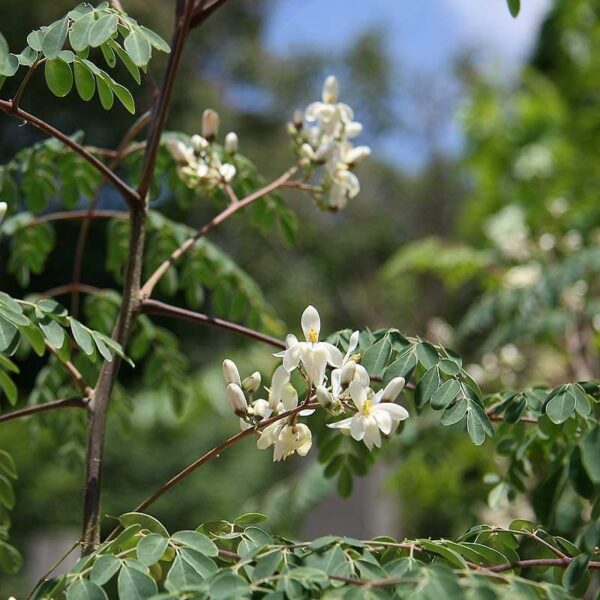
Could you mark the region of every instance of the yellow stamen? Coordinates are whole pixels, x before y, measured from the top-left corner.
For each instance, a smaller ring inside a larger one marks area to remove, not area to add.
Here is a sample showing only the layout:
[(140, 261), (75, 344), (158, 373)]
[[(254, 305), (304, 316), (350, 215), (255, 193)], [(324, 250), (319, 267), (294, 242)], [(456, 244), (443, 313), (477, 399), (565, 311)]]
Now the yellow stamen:
[(369, 400), (365, 400), (365, 401), (362, 407), (362, 411), (361, 411), (365, 416), (369, 416), (371, 414), (372, 408), (372, 402)]
[(307, 337), (307, 341), (311, 343), (317, 343), (318, 341), (318, 332), (314, 329), (310, 329), (308, 332)]

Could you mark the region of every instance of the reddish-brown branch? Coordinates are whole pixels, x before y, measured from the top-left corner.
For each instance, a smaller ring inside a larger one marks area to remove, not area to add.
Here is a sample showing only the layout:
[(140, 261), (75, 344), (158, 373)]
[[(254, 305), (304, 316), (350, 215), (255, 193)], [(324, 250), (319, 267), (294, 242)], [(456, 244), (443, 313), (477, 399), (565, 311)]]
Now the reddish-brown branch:
[(197, 0), (194, 10), (190, 28), (194, 28), (200, 25), (205, 21), (219, 8), (227, 2), (227, 0)]
[(106, 210), (94, 210), (90, 213), (86, 208), (82, 210), (62, 211), (58, 212), (48, 213), (32, 219), (30, 223), (33, 225), (50, 222), (77, 220), (81, 220), (89, 218), (94, 219), (117, 219), (124, 220), (128, 219), (129, 215), (126, 211)]
[(70, 148), (88, 162), (119, 190), (128, 203), (134, 202), (139, 199), (138, 193), (108, 167), (85, 149), (84, 147), (68, 136), (41, 119), (21, 109), (9, 100), (0, 100), (0, 110), (4, 111), (7, 115), (13, 116), (31, 124), (48, 135), (58, 140)]
[[(481, 570), (485, 570), (497, 573), (508, 571), (517, 568), (530, 568), (547, 566), (554, 567), (565, 568), (572, 562), (573, 558), (567, 557), (553, 559), (549, 558), (529, 559), (521, 560), (497, 565), (489, 567), (481, 567)], [(587, 569), (600, 569), (600, 561), (589, 561)]]
[(69, 283), (49, 289), (38, 294), (40, 297), (54, 297), (69, 294), (76, 290), (81, 293), (96, 295), (102, 294), (105, 290), (101, 288), (80, 283), (75, 284)]
[(163, 486), (134, 509), (137, 512), (144, 510), (152, 504), (166, 493), (182, 480), (188, 476), (201, 466), (213, 459), (218, 457), (224, 450), (245, 438), (263, 429), (269, 425), (280, 420), (294, 415), (303, 410), (316, 408), (320, 405), (312, 399), (307, 403), (303, 403), (294, 409), (264, 420), (259, 423), (254, 427), (240, 432), (232, 436), (206, 453), (177, 474), (163, 485)]
[(244, 198), (231, 204), (194, 234), (196, 235), (189, 238), (166, 259), (153, 273), (142, 287), (141, 292), (142, 298), (149, 298), (158, 282), (170, 267), (193, 247), (199, 239), (205, 236), (213, 229), (241, 209), (279, 188), (284, 182), (289, 180), (297, 171), (297, 167), (293, 166), (279, 177), (267, 185)]
[(65, 399), (57, 400), (12, 411), (6, 414), (0, 415), (0, 423), (24, 417), (30, 416), (34, 414), (66, 408), (81, 408), (83, 409), (87, 407), (87, 400), (83, 398), (75, 397)]
[(281, 349), (285, 349), (286, 345), (283, 341), (239, 324), (186, 309), (170, 305), (159, 301), (149, 299), (142, 301), (141, 308), (142, 312), (150, 314), (168, 316), (199, 323), (207, 326), (237, 333), (256, 340), (262, 342), (269, 344)]

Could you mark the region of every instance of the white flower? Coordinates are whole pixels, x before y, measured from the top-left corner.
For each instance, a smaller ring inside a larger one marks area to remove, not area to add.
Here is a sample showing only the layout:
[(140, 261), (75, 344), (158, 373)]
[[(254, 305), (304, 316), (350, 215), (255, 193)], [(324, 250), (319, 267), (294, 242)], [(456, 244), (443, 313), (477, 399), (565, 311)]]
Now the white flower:
[(274, 449), (273, 461), (285, 460), (289, 456), (296, 452), (301, 456), (306, 456), (310, 449), (312, 444), (312, 435), (310, 430), (305, 424), (295, 424), (293, 425), (282, 422), (277, 422), (268, 426), (262, 431), (257, 443), (258, 449), (265, 449), (273, 445)]
[(224, 181), (228, 183), (232, 181), (236, 174), (236, 169), (234, 165), (226, 163), (219, 167), (219, 173)]
[(328, 364), (334, 367), (342, 367), (343, 357), (339, 349), (327, 342), (319, 342), (320, 324), (320, 318), (316, 309), (312, 306), (308, 306), (302, 314), (301, 323), (306, 342), (301, 342), (294, 338), (287, 337), (288, 347), (283, 356), (283, 366), (289, 372), (293, 371), (301, 362), (311, 384), (318, 386), (321, 385), (325, 377), (326, 368)]
[(195, 163), (195, 158), (194, 149), (188, 146), (179, 140), (168, 140), (167, 146), (174, 159), (177, 163), (188, 165)]
[(348, 170), (347, 166), (342, 163), (338, 163), (332, 174), (332, 185), (329, 198), (329, 204), (332, 208), (339, 209), (343, 209), (347, 204), (348, 199), (354, 198), (360, 191), (360, 184), (356, 175)]
[(271, 386), (269, 390), (268, 402), (269, 408), (273, 411), (277, 409), (282, 399), (282, 394), (284, 386), (289, 383), (290, 379), (289, 371), (282, 366), (279, 366), (275, 371), (272, 377)]
[(261, 382), (261, 374), (257, 371), (244, 379), (241, 383), (243, 390), (251, 394), (255, 392), (259, 389)]
[(224, 148), (227, 153), (232, 155), (238, 152), (239, 142), (238, 135), (234, 132), (229, 132), (225, 137), (224, 144)]
[(226, 384), (236, 383), (239, 387), (242, 385), (240, 376), (236, 365), (233, 361), (229, 359), (225, 359), (223, 362), (223, 373)]
[(504, 274), (503, 280), (504, 286), (510, 289), (526, 288), (531, 286), (538, 282), (542, 274), (540, 265), (536, 263), (530, 263), (513, 267)]
[(326, 78), (323, 86), (322, 95), (323, 102), (328, 103), (336, 103), (339, 93), (339, 83), (336, 77), (331, 75)]
[(6, 214), (8, 206), (6, 202), (0, 202), (0, 222), (1, 224)]
[(243, 391), (239, 385), (235, 383), (228, 383), (226, 390), (229, 397), (230, 403), (233, 411), (237, 416), (242, 417), (246, 415), (248, 411), (248, 407), (246, 399), (244, 395)]
[(210, 142), (214, 140), (218, 132), (220, 122), (220, 118), (217, 112), (211, 109), (207, 109), (203, 112), (202, 119), (202, 135), (206, 140)]
[(375, 393), (356, 380), (351, 382), (349, 388), (350, 395), (358, 412), (353, 416), (335, 423), (328, 424), (329, 428), (348, 430), (353, 438), (358, 441), (362, 440), (369, 449), (381, 446), (381, 433), (389, 435), (398, 422), (408, 418), (408, 412), (402, 407), (392, 402), (398, 395), (405, 383), (403, 378), (395, 378), (387, 385), (385, 389)]

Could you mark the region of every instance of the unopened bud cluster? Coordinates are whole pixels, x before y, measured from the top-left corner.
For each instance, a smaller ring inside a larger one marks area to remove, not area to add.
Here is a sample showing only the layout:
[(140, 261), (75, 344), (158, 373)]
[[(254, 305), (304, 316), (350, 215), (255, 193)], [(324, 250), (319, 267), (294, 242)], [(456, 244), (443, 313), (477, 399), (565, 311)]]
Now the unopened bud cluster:
[[(301, 323), (305, 341), (301, 341), (292, 333), (286, 337), (286, 349), (274, 355), (282, 360), (282, 364), (276, 368), (264, 398), (254, 399), (254, 394), (260, 389), (261, 375), (256, 372), (242, 380), (235, 362), (228, 359), (222, 364), (227, 394), (233, 412), (238, 416), (243, 430), (254, 427), (259, 435), (257, 445), (262, 450), (273, 446), (274, 460), (283, 460), (295, 453), (305, 456), (312, 446), (312, 435), (308, 426), (297, 419), (311, 415), (316, 407), (324, 409), (331, 415), (354, 413), (349, 417), (328, 425), (364, 443), (370, 449), (381, 446), (382, 435), (390, 435), (396, 431), (400, 422), (408, 417), (407, 411), (395, 402), (405, 385), (403, 377), (395, 377), (382, 389), (375, 391), (370, 387), (370, 377), (365, 367), (358, 363), (360, 355), (355, 352), (359, 344), (359, 332), (354, 332), (350, 338), (345, 356), (335, 345), (320, 340), (320, 317), (315, 308), (309, 305), (302, 315)], [(307, 386), (306, 396), (302, 402), (291, 380), (291, 374), (298, 369)]]
[(348, 200), (355, 197), (360, 191), (360, 182), (353, 171), (356, 165), (370, 155), (371, 151), (368, 146), (354, 146), (351, 141), (362, 132), (362, 124), (354, 120), (353, 108), (344, 103), (338, 102), (339, 84), (335, 76), (329, 76), (324, 83), (321, 101), (311, 103), (304, 112), (296, 111), (289, 126), (289, 131), (293, 138), (295, 149), (305, 170), (307, 178), (311, 178), (317, 182), (315, 197), (321, 208), (337, 211), (344, 208)]
[(236, 175), (236, 167), (229, 161), (237, 153), (239, 144), (237, 134), (230, 132), (225, 136), (224, 145), (220, 146), (215, 143), (219, 131), (220, 119), (218, 113), (211, 109), (206, 109), (202, 116), (202, 135), (194, 135), (189, 139), (189, 143), (178, 139), (172, 139), (167, 142), (167, 147), (177, 164), (179, 176), (189, 188), (210, 191), (231, 182)]

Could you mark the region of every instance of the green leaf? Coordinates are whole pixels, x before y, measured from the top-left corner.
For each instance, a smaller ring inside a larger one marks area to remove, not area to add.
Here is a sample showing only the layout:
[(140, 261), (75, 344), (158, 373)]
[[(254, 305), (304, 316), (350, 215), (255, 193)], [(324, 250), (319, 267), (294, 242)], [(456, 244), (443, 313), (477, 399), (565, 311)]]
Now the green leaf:
[(134, 524), (139, 524), (143, 528), (153, 533), (157, 533), (168, 539), (169, 535), (167, 530), (158, 520), (151, 516), (141, 513), (131, 512), (123, 514), (119, 517), (119, 521), (123, 527), (128, 527)]
[(27, 340), (36, 354), (40, 357), (44, 355), (45, 351), (45, 344), (44, 337), (42, 333), (38, 327), (32, 324), (31, 326), (25, 327), (20, 328), (20, 332)]
[(111, 89), (123, 105), (131, 114), (135, 114), (135, 102), (132, 95), (127, 88), (117, 83), (112, 79), (109, 83)]
[(69, 35), (69, 41), (71, 46), (75, 52), (80, 52), (89, 46), (90, 34), (95, 24), (94, 12), (89, 12), (77, 20), (72, 26)]
[(459, 400), (445, 410), (440, 420), (441, 424), (445, 426), (449, 426), (457, 423), (461, 421), (464, 417), (467, 411), (468, 403), (466, 399), (460, 398)]
[(6, 573), (16, 573), (21, 569), (23, 562), (23, 558), (16, 548), (3, 541), (0, 541), (0, 566)]
[(0, 503), (8, 509), (11, 510), (14, 508), (15, 502), (15, 496), (13, 487), (11, 483), (7, 478), (0, 474)]
[(114, 101), (114, 95), (112, 90), (110, 86), (105, 77), (101, 75), (96, 75), (96, 82), (98, 93), (102, 107), (106, 110), (110, 110), (112, 108)]
[(4, 450), (0, 450), (0, 470), (1, 470), (8, 475), (13, 478), (17, 478), (16, 466), (12, 457), (9, 453)]
[(160, 560), (168, 546), (168, 540), (161, 535), (156, 533), (151, 533), (143, 538), (138, 544), (136, 550), (138, 558), (144, 565), (151, 566)]
[(579, 584), (585, 575), (587, 570), (588, 564), (590, 560), (590, 555), (586, 554), (580, 554), (573, 559), (565, 570), (562, 579), (562, 583), (569, 591), (573, 591), (575, 587)]
[(409, 346), (408, 348), (399, 354), (397, 359), (386, 368), (384, 375), (384, 383), (387, 383), (395, 377), (404, 377), (407, 382), (414, 370), (417, 364), (417, 360), (416, 351), (414, 346)]
[(190, 531), (179, 531), (171, 537), (171, 541), (176, 543), (193, 549), (207, 556), (214, 557), (218, 556), (218, 547), (206, 536), (200, 532), (188, 530)]
[(237, 525), (244, 526), (264, 522), (269, 519), (266, 514), (255, 512), (246, 513), (236, 518), (233, 522)]
[(576, 396), (571, 385), (566, 385), (563, 391), (562, 391), (550, 399), (546, 405), (545, 411), (551, 421), (556, 424), (560, 424), (564, 422), (572, 415), (576, 405)]
[(121, 566), (120, 560), (111, 555), (100, 555), (95, 561), (90, 573), (90, 579), (99, 585), (103, 585), (109, 581), (117, 572)]
[(215, 562), (210, 558), (201, 553), (189, 548), (181, 548), (180, 553), (181, 557), (193, 567), (202, 577), (207, 578), (217, 572), (218, 568)]
[(141, 83), (141, 78), (139, 69), (133, 62), (129, 56), (121, 47), (116, 41), (111, 39), (107, 42), (114, 51), (119, 57), (135, 81), (139, 84)]
[(53, 94), (58, 97), (64, 97), (71, 91), (73, 83), (73, 74), (69, 65), (65, 61), (60, 58), (56, 58), (47, 61), (45, 65), (45, 77), (48, 87)]
[(119, 600), (145, 600), (157, 593), (157, 588), (156, 584), (152, 578), (138, 570), (127, 566), (123, 566), (119, 574), (118, 581), (118, 588)]
[(438, 410), (446, 408), (457, 396), (461, 388), (461, 384), (455, 379), (450, 379), (443, 384), (437, 389), (431, 397), (430, 402), (433, 409)]
[(427, 342), (423, 342), (418, 344), (416, 348), (417, 356), (420, 362), (426, 370), (428, 370), (440, 362), (440, 358), (437, 351), (433, 345)]
[(35, 30), (28, 34), (27, 39), (28, 46), (37, 52), (41, 52), (45, 35), (41, 30)]
[(0, 387), (6, 396), (10, 404), (14, 406), (18, 399), (18, 390), (15, 384), (5, 371), (0, 371)]
[(392, 349), (392, 345), (388, 335), (387, 335), (367, 350), (362, 358), (361, 363), (371, 376), (378, 376), (382, 375), (384, 369), (390, 357)]
[(151, 57), (151, 44), (139, 29), (133, 29), (124, 41), (124, 46), (125, 50), (132, 60), (135, 65), (139, 67), (143, 67), (147, 65)]
[(170, 53), (170, 48), (167, 42), (155, 32), (141, 25), (140, 29), (143, 34), (154, 48), (161, 52)]
[(87, 355), (94, 355), (94, 345), (92, 336), (89, 330), (74, 318), (70, 318), (70, 327), (75, 341), (81, 350)]
[(223, 572), (214, 578), (209, 588), (209, 592), (211, 600), (230, 600), (234, 598), (240, 598), (251, 595), (251, 589), (247, 582), (240, 577), (229, 572)]
[(197, 572), (190, 563), (186, 561), (179, 555), (174, 560), (165, 581), (165, 587), (173, 592), (184, 589), (188, 587), (202, 584), (205, 578)]
[(600, 426), (598, 426), (591, 431), (590, 431), (580, 443), (581, 453), (581, 460), (590, 479), (596, 484), (600, 484)]
[(19, 336), (19, 332), (15, 326), (0, 315), (0, 352), (5, 352), (11, 348), (14, 344), (16, 340)]
[(77, 60), (73, 65), (74, 71), (75, 85), (78, 93), (82, 100), (89, 101), (94, 95), (96, 86), (94, 77), (89, 68), (81, 61)]
[(36, 308), (36, 318), (41, 329), (48, 342), (56, 349), (62, 348), (66, 337), (64, 330), (53, 318), (48, 315), (43, 313)]
[(46, 32), (42, 45), (42, 51), (46, 58), (51, 59), (55, 59), (63, 48), (67, 35), (69, 22), (67, 17), (64, 18), (52, 24)]
[(434, 366), (427, 371), (419, 381), (415, 389), (414, 398), (415, 403), (418, 408), (422, 408), (428, 403), (435, 392), (440, 386), (440, 376), (438, 366)]
[(515, 18), (517, 17), (520, 11), (520, 0), (507, 0), (507, 4), (511, 15)]
[(67, 590), (67, 600), (106, 600), (108, 595), (95, 583), (91, 581), (83, 579), (79, 579), (72, 583)]
[(94, 23), (89, 33), (89, 45), (92, 47), (98, 47), (108, 40), (117, 29), (118, 21), (118, 16), (112, 12), (104, 15)]
[(485, 440), (486, 434), (490, 436), (493, 435), (493, 429), (485, 412), (479, 405), (474, 402), (470, 402), (467, 412), (467, 430), (472, 440), (475, 445), (481, 445)]

